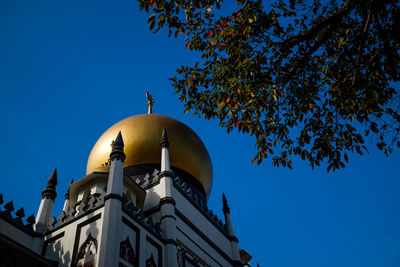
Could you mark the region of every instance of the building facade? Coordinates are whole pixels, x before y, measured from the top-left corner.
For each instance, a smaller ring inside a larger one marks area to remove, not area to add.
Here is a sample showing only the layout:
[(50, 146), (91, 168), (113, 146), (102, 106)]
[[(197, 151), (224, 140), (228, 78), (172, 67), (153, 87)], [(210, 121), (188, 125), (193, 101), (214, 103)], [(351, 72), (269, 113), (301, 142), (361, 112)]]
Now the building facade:
[(224, 220), (219, 219), (207, 206), (207, 199), (212, 187), (212, 164), (207, 150), (199, 137), (186, 125), (172, 118), (157, 114), (144, 114), (130, 117), (115, 124), (102, 135), (93, 148), (87, 164), (87, 175), (70, 184), (65, 195), (65, 202), (61, 215), (53, 216), (53, 205), (56, 197), (57, 169), (51, 175), (43, 192), (37, 215), (27, 217), (23, 223), (25, 215), (23, 209), (14, 210), (12, 201), (5, 201), (0, 194), (0, 266), (138, 266), (142, 267), (183, 266), (249, 266), (250, 255), (238, 248), (238, 240), (234, 233), (228, 203), (223, 194), (222, 203)]

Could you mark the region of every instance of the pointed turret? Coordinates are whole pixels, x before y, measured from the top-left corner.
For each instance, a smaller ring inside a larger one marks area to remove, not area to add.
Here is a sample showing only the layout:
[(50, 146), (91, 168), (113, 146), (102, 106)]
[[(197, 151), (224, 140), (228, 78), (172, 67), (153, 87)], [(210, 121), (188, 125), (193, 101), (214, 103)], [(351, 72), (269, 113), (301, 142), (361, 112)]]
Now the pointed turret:
[[(42, 233), (46, 230), (49, 224), (51, 218), (54, 201), (57, 195), (56, 191), (57, 179), (57, 169), (55, 168), (53, 172), (48, 179), (46, 188), (42, 191), (42, 197), (41, 201), (36, 218), (36, 223), (34, 227), (35, 231)], [(40, 242), (34, 245), (34, 250), (39, 249), (38, 247)]]
[(49, 178), (47, 182), (47, 186), (42, 192), (42, 198), (49, 198), (53, 200), (56, 198), (57, 194), (55, 188), (56, 190), (57, 180), (57, 168), (55, 168), (53, 172)]
[(65, 195), (65, 200), (63, 210), (66, 214), (68, 211), (69, 205), (70, 189), (70, 185), (74, 182), (72, 178), (70, 184), (68, 187), (67, 191)]
[(163, 128), (162, 137), (162, 139), (160, 143), (161, 149), (161, 173), (166, 172), (170, 172), (171, 168), (170, 167), (169, 148), (169, 144), (167, 136), (167, 132), (166, 128)]
[(229, 208), (227, 200), (224, 193), (223, 194), (222, 196), (223, 200), (223, 213), (226, 214), (230, 214), (230, 208)]
[(104, 217), (102, 214), (102, 231), (101, 235), (102, 241), (99, 248), (99, 266), (118, 266), (119, 258), (119, 249), (120, 241), (117, 237), (120, 233), (122, 218), (123, 185), (124, 175), (124, 161), (126, 157), (124, 151), (124, 142), (120, 131), (112, 144), (112, 151), (110, 155), (110, 167), (108, 179), (106, 196), (104, 198)]
[(227, 200), (225, 195), (223, 192), (222, 196), (223, 204), (223, 209), (222, 209), (225, 216), (225, 222), (228, 232), (230, 236), (234, 236), (234, 234), (232, 225), (230, 215), (230, 208), (229, 208)]
[(227, 228), (229, 236), (229, 239), (231, 243), (233, 259), (237, 264), (239, 266), (241, 266), (240, 261), (240, 256), (238, 246), (238, 240), (234, 234), (230, 214), (230, 209), (228, 205), (228, 202), (224, 193), (223, 193), (222, 197), (223, 203), (223, 211), (225, 218), (225, 224)]

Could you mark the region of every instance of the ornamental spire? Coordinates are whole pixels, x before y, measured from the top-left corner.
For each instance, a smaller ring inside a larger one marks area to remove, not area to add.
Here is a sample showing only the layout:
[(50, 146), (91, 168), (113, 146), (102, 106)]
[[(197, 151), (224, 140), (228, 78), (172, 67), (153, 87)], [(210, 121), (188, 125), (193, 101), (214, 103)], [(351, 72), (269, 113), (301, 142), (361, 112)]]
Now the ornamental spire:
[(47, 182), (47, 186), (42, 192), (42, 198), (49, 198), (53, 200), (56, 198), (57, 194), (55, 189), (57, 184), (57, 168), (55, 168), (53, 172), (49, 178)]
[(164, 147), (168, 148), (169, 146), (169, 141), (168, 141), (166, 128), (163, 128), (162, 137), (162, 142), (161, 140), (160, 145), (163, 149)]
[(222, 196), (223, 200), (223, 210), (224, 214), (230, 214), (230, 208), (229, 208), (227, 200), (224, 193), (223, 194)]
[(161, 172), (169, 172), (171, 169), (170, 164), (169, 151), (168, 149), (169, 145), (166, 128), (163, 128), (162, 137), (162, 139), (160, 143), (161, 149)]
[(112, 151), (110, 155), (110, 159), (112, 160), (115, 158), (124, 161), (126, 157), (124, 151), (124, 144), (121, 132), (120, 130), (115, 140), (112, 144)]

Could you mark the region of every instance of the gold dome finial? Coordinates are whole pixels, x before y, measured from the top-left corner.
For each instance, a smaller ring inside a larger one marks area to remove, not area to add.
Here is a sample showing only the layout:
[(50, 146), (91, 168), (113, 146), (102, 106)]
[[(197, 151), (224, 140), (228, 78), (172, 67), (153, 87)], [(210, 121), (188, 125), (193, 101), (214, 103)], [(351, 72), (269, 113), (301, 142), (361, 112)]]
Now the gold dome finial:
[(146, 97), (148, 101), (147, 106), (148, 104), (148, 114), (151, 114), (152, 112), (152, 107), (154, 104), (154, 100), (149, 92), (146, 92)]

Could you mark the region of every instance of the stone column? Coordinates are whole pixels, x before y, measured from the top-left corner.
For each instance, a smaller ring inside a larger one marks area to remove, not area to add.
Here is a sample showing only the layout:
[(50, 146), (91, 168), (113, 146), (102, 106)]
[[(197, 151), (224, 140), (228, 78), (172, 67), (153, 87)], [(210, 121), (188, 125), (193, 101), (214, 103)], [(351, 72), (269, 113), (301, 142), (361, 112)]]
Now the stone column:
[(161, 220), (160, 218), (161, 230), (166, 242), (166, 266), (171, 267), (178, 266), (177, 253), (176, 230), (175, 201), (172, 195), (173, 187), (173, 181), (171, 169), (170, 165), (169, 152), (169, 143), (167, 137), (167, 132), (164, 127), (162, 135), (162, 140), (160, 144), (161, 148), (161, 163), (160, 184), (165, 187), (165, 193), (164, 197), (160, 199), (160, 206)]
[(121, 133), (120, 131), (113, 144), (112, 153), (111, 151), (110, 158), (111, 162), (106, 195), (104, 199), (105, 199), (104, 211), (102, 217), (102, 230), (99, 250), (98, 265), (100, 267), (118, 266), (119, 262), (120, 236), (120, 232), (122, 221), (122, 207), (123, 185), (123, 167), (125, 156), (123, 149), (124, 145)]

